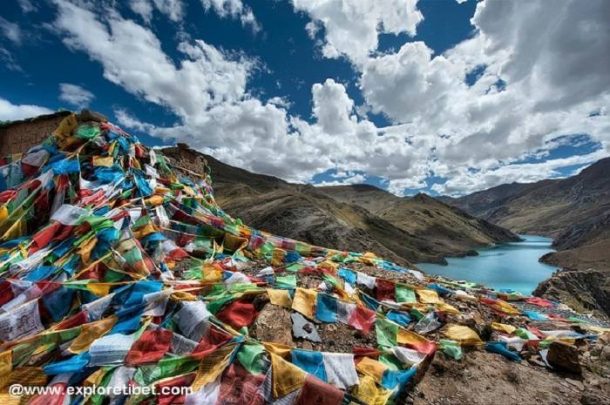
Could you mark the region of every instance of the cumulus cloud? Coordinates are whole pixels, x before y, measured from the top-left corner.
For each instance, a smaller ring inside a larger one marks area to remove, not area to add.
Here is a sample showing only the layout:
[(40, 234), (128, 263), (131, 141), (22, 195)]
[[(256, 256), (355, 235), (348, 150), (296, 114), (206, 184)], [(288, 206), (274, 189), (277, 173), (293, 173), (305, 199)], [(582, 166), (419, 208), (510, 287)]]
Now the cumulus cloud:
[(0, 121), (10, 121), (33, 117), (39, 115), (52, 113), (53, 111), (45, 107), (40, 106), (36, 105), (20, 104), (16, 105), (5, 99), (0, 98)]
[(59, 87), (60, 91), (59, 99), (80, 108), (88, 106), (90, 102), (95, 98), (94, 94), (82, 87), (74, 84), (66, 83), (60, 83)]
[[(476, 34), (442, 54), (435, 55), (425, 43), (409, 41), (396, 51), (380, 54), (377, 48), (380, 33), (414, 33), (422, 18), (415, 1), (293, 0), (295, 9), (310, 14), (309, 33), (316, 38), (323, 35), (325, 57), (348, 57), (358, 74), (356, 83), (363, 96), (364, 106), (356, 106), (343, 84), (331, 79), (312, 85), (312, 115), (309, 121), (288, 113), (289, 100), (275, 96), (265, 102), (254, 97), (247, 86), (257, 63), (245, 57), (223, 51), (202, 40), (181, 40), (172, 59), (164, 52), (159, 39), (150, 28), (124, 18), (118, 12), (100, 13), (79, 3), (57, 0), (58, 13), (54, 26), (68, 48), (84, 53), (102, 66), (105, 78), (145, 101), (165, 107), (177, 117), (174, 125), (162, 127), (146, 122), (118, 107), (114, 114), (122, 126), (146, 132), (167, 142), (180, 141), (234, 165), (299, 182), (311, 181), (313, 175), (330, 170), (356, 174), (333, 181), (362, 181), (362, 176), (383, 178), (389, 191), (402, 195), (405, 189), (425, 188), (430, 175), (449, 180), (433, 186), (434, 192), (458, 194), (512, 181), (531, 181), (560, 174), (559, 169), (568, 165), (587, 164), (610, 153), (610, 122), (607, 107), (610, 103), (608, 67), (610, 33), (604, 19), (610, 6), (603, 0), (591, 0), (584, 6), (574, 0), (561, 0), (552, 8), (545, 2), (518, 3), (482, 1), (472, 20)], [(539, 158), (558, 145), (551, 140), (570, 134), (587, 134), (601, 146), (599, 150), (571, 158), (521, 163), (535, 151)], [(239, 18), (246, 8), (237, 0), (202, 0), (204, 6), (224, 17)], [(385, 115), (392, 125), (380, 128), (367, 118), (366, 110)], [(466, 76), (476, 68), (480, 71), (475, 82), (466, 83)]]
[[(292, 0), (295, 10), (307, 12), (315, 23), (324, 26), (326, 37), (322, 51), (325, 56), (331, 58), (346, 56), (356, 64), (363, 62), (378, 47), (378, 37), (380, 33), (390, 33), (395, 34), (406, 33), (412, 36), (416, 35), (416, 27), (423, 19), (423, 14), (416, 8), (417, 0), (377, 0), (373, 1), (353, 0)], [(308, 33), (313, 36), (317, 31), (317, 25), (308, 25)]]

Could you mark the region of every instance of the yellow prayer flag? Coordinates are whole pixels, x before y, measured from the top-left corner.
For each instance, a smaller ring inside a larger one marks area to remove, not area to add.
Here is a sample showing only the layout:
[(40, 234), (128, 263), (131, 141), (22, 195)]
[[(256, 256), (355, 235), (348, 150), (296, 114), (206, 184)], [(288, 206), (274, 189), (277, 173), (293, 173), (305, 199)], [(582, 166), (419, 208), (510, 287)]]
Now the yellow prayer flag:
[(68, 349), (71, 352), (77, 354), (87, 350), (92, 343), (97, 339), (101, 337), (109, 331), (113, 327), (117, 320), (116, 316), (113, 315), (98, 321), (84, 324), (78, 337), (76, 337)]
[(270, 342), (262, 342), (263, 345), (267, 351), (280, 356), (281, 357), (285, 358), (289, 358), (291, 354), (292, 347), (280, 343)]
[(93, 166), (100, 167), (98, 166), (105, 167), (110, 167), (114, 164), (113, 157), (111, 156), (93, 156)]
[(198, 300), (197, 296), (191, 293), (184, 291), (174, 291), (170, 296), (172, 300), (177, 301), (194, 301)]
[(426, 304), (438, 304), (443, 302), (439, 297), (436, 291), (427, 289), (417, 289), (416, 292), (419, 297), (420, 302)]
[(4, 376), (12, 371), (12, 350), (9, 349), (1, 353), (0, 354), (0, 376)]
[(290, 309), (292, 305), (292, 300), (287, 290), (277, 289), (267, 289), (267, 293), (269, 297), (271, 304)]
[(153, 206), (157, 206), (163, 204), (164, 200), (163, 196), (161, 195), (154, 195), (145, 200), (146, 205)]
[(392, 393), (390, 390), (379, 388), (374, 378), (367, 375), (360, 377), (359, 383), (354, 390), (354, 396), (364, 403), (371, 405), (385, 405), (388, 401)]
[(89, 263), (92, 250), (93, 250), (97, 242), (97, 238), (96, 237), (92, 237), (92, 238), (84, 242), (81, 246), (79, 250), (79, 253), (84, 264), (85, 263)]
[(223, 276), (223, 272), (210, 263), (204, 263), (203, 269), (202, 280), (202, 281), (209, 282), (217, 282), (222, 281)]
[(97, 296), (105, 296), (109, 294), (110, 289), (113, 284), (111, 283), (107, 283), (89, 282), (86, 286), (87, 290)]
[(216, 380), (222, 373), (230, 363), (233, 351), (236, 346), (236, 343), (229, 343), (219, 348), (208, 355), (201, 361), (195, 379), (192, 384), (193, 391), (197, 391), (206, 385)]
[(356, 369), (361, 373), (374, 378), (377, 383), (381, 383), (384, 372), (386, 371), (388, 367), (382, 363), (376, 360), (372, 359), (368, 357), (365, 357), (361, 360), (360, 360), (356, 366)]
[(0, 223), (1, 223), (8, 218), (9, 212), (8, 214), (8, 209), (5, 204), (0, 207)]
[(133, 231), (133, 234), (136, 239), (141, 239), (146, 236), (157, 231), (157, 229), (156, 228), (152, 222), (148, 222), (144, 225), (143, 225), (136, 230)]
[(105, 375), (107, 370), (103, 368), (100, 368), (94, 372), (86, 378), (83, 384), (85, 386), (100, 386), (103, 378)]
[(514, 332), (517, 328), (511, 325), (510, 325), (494, 322), (491, 323), (491, 328), (494, 330), (502, 332), (509, 334), (513, 334)]
[(248, 239), (236, 236), (231, 234), (227, 232), (224, 237), (223, 245), (226, 250), (232, 251), (236, 251), (244, 247), (248, 244)]
[(450, 314), (460, 314), (460, 311), (452, 305), (442, 302), (437, 304), (436, 303), (436, 307), (440, 312), (444, 312)]
[(302, 387), (304, 384), (307, 375), (303, 370), (273, 353), (270, 352), (272, 372), (272, 386), (273, 398), (276, 399), (281, 398)]
[(494, 305), (494, 306), (502, 312), (503, 312), (509, 315), (516, 315), (520, 314), (520, 311), (514, 306), (505, 301), (498, 299)]
[(77, 118), (75, 114), (71, 114), (63, 119), (53, 133), (53, 134), (57, 139), (62, 144), (65, 139), (71, 137), (73, 132), (78, 126), (78, 122)]
[(466, 326), (454, 324), (450, 324), (441, 332), (450, 339), (454, 340), (458, 342), (462, 345), (475, 345), (482, 344), (483, 342), (475, 331), (470, 328)]
[(8, 228), (4, 234), (1, 239), (4, 240), (10, 240), (18, 238), (23, 235), (27, 233), (27, 223), (20, 218), (16, 221)]
[(302, 314), (311, 319), (314, 319), (314, 311), (315, 305), (317, 298), (317, 291), (313, 289), (296, 288), (296, 290), (292, 304), (292, 309)]

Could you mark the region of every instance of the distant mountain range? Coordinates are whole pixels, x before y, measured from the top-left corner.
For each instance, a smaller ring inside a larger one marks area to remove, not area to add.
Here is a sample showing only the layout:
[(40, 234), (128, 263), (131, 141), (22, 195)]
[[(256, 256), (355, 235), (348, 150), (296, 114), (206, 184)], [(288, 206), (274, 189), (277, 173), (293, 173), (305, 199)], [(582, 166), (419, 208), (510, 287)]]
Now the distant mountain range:
[(178, 165), (194, 171), (201, 171), (204, 158), (213, 173), (215, 194), (219, 204), (231, 215), (241, 218), (253, 227), (319, 245), (345, 250), (370, 251), (403, 264), (422, 262), (443, 262), (445, 256), (459, 256), (477, 253), (472, 249), (500, 242), (518, 240), (517, 236), (510, 231), (476, 218), (444, 203), (422, 194), (411, 198), (401, 198), (372, 186), (317, 187), (289, 183), (275, 177), (257, 174), (225, 164), (210, 156), (201, 154), (184, 146), (163, 149), (165, 155), (176, 160)]
[(559, 251), (543, 257), (543, 261), (566, 269), (538, 287), (538, 293), (561, 298), (583, 309), (598, 309), (610, 315), (610, 157), (599, 161), (583, 170), (577, 175), (564, 179), (546, 180), (530, 184), (506, 184), (458, 198), (442, 197), (438, 199), (474, 215), (516, 232), (544, 235), (554, 238), (553, 246)]

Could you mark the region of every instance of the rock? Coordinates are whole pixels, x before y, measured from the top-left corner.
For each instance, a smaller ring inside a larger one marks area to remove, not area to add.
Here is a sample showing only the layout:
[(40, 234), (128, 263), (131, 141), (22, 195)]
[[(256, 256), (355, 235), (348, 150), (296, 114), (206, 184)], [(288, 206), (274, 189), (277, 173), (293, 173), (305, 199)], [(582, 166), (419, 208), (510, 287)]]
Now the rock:
[(309, 340), (313, 342), (321, 342), (321, 340), (317, 330), (314, 324), (299, 313), (293, 313), (291, 317), (293, 325), (292, 327), (292, 331), (295, 338), (304, 338)]
[(565, 381), (574, 386), (580, 390), (584, 390), (584, 385), (581, 381), (575, 380), (568, 378), (566, 378)]
[(78, 116), (79, 120), (83, 122), (90, 121), (102, 122), (106, 122), (109, 120), (103, 114), (87, 109), (82, 109), (79, 115)]
[(254, 337), (261, 341), (266, 341), (280, 343), (286, 345), (294, 346), (293, 338), (291, 333), (292, 329), (292, 323), (289, 311), (281, 307), (269, 304), (264, 307), (257, 318), (254, 324), (251, 328), (251, 332)]
[(579, 360), (580, 354), (576, 347), (557, 341), (551, 343), (548, 350), (547, 359), (548, 363), (554, 368), (560, 370), (582, 375), (582, 369)]

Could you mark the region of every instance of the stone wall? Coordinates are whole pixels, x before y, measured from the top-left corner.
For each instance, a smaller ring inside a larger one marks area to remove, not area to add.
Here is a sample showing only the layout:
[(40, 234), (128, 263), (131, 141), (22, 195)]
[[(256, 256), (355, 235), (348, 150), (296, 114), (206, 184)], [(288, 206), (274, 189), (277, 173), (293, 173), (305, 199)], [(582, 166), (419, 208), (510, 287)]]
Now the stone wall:
[(0, 156), (5, 156), (16, 153), (22, 153), (26, 151), (31, 147), (40, 143), (50, 135), (64, 117), (71, 113), (67, 111), (44, 115), (30, 119), (19, 121), (15, 121), (0, 125)]

